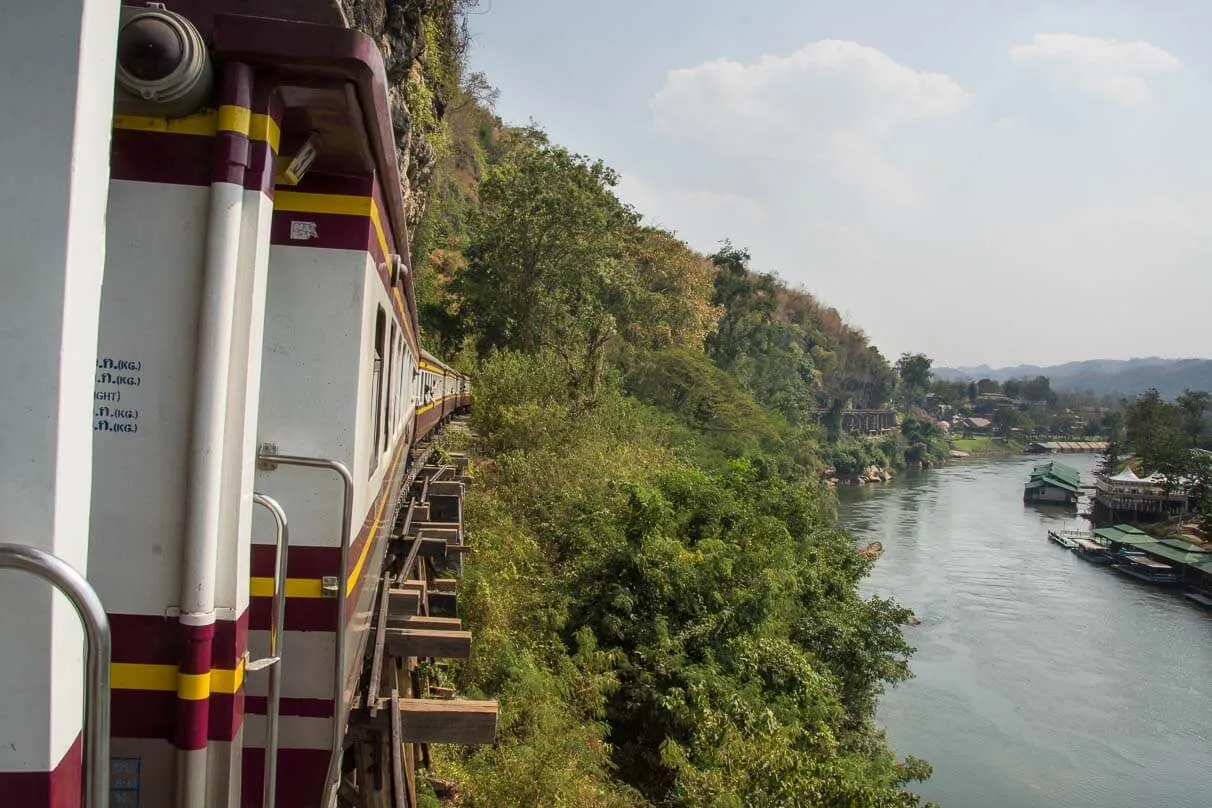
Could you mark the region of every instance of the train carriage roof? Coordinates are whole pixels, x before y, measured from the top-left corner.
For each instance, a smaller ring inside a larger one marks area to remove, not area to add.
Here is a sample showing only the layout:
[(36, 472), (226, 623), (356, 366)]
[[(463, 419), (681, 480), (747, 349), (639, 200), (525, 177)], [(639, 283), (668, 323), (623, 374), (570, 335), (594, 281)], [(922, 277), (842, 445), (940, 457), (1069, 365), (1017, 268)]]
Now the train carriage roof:
[(462, 377), (464, 375), (455, 370), (428, 351), (423, 348), (421, 350), (421, 361), (447, 374), (457, 377)]

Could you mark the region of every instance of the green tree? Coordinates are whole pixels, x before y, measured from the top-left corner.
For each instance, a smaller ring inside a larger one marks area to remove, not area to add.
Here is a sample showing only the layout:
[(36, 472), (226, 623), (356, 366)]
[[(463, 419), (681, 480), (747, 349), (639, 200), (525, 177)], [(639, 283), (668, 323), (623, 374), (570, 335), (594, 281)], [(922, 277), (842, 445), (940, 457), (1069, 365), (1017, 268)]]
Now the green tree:
[(898, 360), (895, 367), (899, 380), (906, 393), (905, 401), (909, 404), (920, 404), (921, 398), (929, 387), (931, 376), (932, 359), (921, 353), (904, 353)]
[(1050, 404), (1055, 404), (1057, 400), (1057, 394), (1051, 389), (1050, 378), (1041, 375), (1023, 382), (1021, 388), (1022, 397), (1029, 401)]
[(533, 128), (519, 131), (502, 160), (491, 169), (479, 189), (480, 204), (473, 218), (466, 266), (459, 289), (466, 302), (463, 311), (471, 319), (481, 355), (491, 347), (516, 349), (532, 353), (544, 348), (554, 351), (569, 368), (574, 387), (592, 396), (601, 378), (603, 350), (632, 312), (631, 305), (639, 286), (636, 273), (624, 258), (629, 235), (639, 222), (635, 213), (616, 198), (610, 189), (617, 183), (617, 174), (607, 166), (551, 144), (544, 133)]
[(1107, 447), (1102, 454), (1096, 472), (1107, 477), (1115, 475), (1118, 471), (1122, 456), (1126, 448), (1126, 441), (1123, 412), (1117, 410), (1112, 410), (1104, 415), (1101, 422), (1100, 429), (1107, 439)]
[(1000, 394), (1002, 390), (1000, 383), (995, 380), (984, 378), (976, 382), (978, 395)]
[(776, 279), (772, 276), (759, 274), (749, 270), (750, 253), (727, 242), (711, 258), (717, 270), (713, 303), (725, 309), (715, 331), (708, 337), (706, 345), (708, 354), (722, 369), (732, 370), (742, 358), (755, 350), (759, 343), (764, 343), (764, 334), (773, 323), (778, 304)]
[(1181, 410), (1175, 405), (1165, 401), (1156, 389), (1152, 388), (1139, 396), (1128, 408), (1125, 415), (1125, 423), (1127, 444), (1140, 459), (1142, 470), (1146, 473), (1168, 469), (1176, 471), (1182, 464), (1182, 457), (1187, 453), (1190, 446), (1183, 423)]
[(1004, 438), (1010, 438), (1014, 429), (1030, 430), (1032, 426), (1032, 421), (1027, 415), (1008, 405), (1003, 405), (996, 411), (992, 420), (996, 430)]
[(1186, 389), (1183, 393), (1178, 396), (1175, 402), (1181, 411), (1183, 421), (1191, 446), (1199, 446), (1204, 429), (1205, 414), (1212, 408), (1212, 395), (1207, 391)]
[(636, 346), (656, 349), (672, 346), (681, 346), (701, 350), (704, 340), (724, 311), (723, 307), (712, 304), (715, 272), (712, 264), (666, 231), (651, 227), (642, 227), (635, 231), (627, 247), (626, 257), (634, 266), (637, 282), (624, 336)]

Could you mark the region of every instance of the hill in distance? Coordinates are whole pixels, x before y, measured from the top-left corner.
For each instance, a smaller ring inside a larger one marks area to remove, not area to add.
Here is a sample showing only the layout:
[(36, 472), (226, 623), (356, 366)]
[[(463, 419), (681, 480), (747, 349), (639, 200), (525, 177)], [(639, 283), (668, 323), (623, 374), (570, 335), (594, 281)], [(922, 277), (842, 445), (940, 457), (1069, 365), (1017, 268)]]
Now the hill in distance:
[(1091, 392), (1096, 395), (1116, 395), (1133, 396), (1155, 386), (1164, 398), (1173, 398), (1187, 389), (1212, 390), (1212, 359), (1189, 358), (1177, 359), (1147, 357), (1122, 360), (1099, 359), (1070, 362), (1052, 366), (1020, 365), (993, 369), (987, 365), (952, 368), (937, 368), (933, 370), (937, 377), (948, 380), (976, 380), (987, 378), (1001, 382), (1011, 379), (1029, 378), (1042, 375), (1050, 378), (1054, 390)]

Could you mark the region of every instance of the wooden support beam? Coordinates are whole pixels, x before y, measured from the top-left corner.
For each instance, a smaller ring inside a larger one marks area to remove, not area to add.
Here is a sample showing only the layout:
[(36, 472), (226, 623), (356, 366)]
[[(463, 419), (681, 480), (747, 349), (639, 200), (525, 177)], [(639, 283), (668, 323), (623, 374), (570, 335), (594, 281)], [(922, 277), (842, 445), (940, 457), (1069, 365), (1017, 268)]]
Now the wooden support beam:
[(451, 578), (435, 578), (428, 582), (433, 591), (443, 593), (456, 593), (457, 587), (457, 579)]
[(408, 791), (405, 779), (403, 756), (403, 748), (404, 744), (400, 711), (400, 702), (398, 690), (393, 688), (391, 692), (390, 704), (391, 720), (390, 740), (393, 794), (393, 808), (412, 808), (412, 804), (408, 799)]
[(445, 539), (434, 537), (427, 537), (419, 538), (420, 544), (419, 554), (423, 557), (430, 559), (445, 559), (447, 552), (448, 543)]
[(403, 737), (406, 742), (463, 744), (472, 745), (495, 743), (498, 709), (498, 701), (443, 700), (423, 699), (400, 699), (400, 709)]
[(390, 590), (389, 618), (410, 615), (419, 615), (421, 611), (422, 595), (417, 589), (400, 589), (394, 588)]
[(422, 629), (448, 631), (459, 631), (463, 629), (462, 621), (458, 618), (419, 616), (408, 615), (395, 618), (389, 618), (388, 626), (395, 628), (408, 629)]
[(428, 539), (440, 539), (448, 543), (457, 543), (461, 537), (461, 531), (457, 523), (447, 522), (426, 522), (414, 521), (411, 528), (414, 535), (419, 535)]
[(440, 699), (453, 699), (455, 694), (453, 688), (431, 685), (428, 690), (428, 697)]
[(469, 554), (472, 552), (471, 548), (467, 545), (459, 543), (461, 544), (448, 544), (446, 549), (448, 554)]
[[(418, 508), (417, 503), (415, 499), (410, 499), (408, 508), (402, 528), (400, 532), (403, 535), (408, 535), (411, 523), (416, 516), (416, 512)], [(428, 507), (425, 507), (426, 517), (428, 517)]]
[(469, 658), (471, 646), (471, 632), (461, 631), (403, 628), (387, 628), (386, 633), (387, 650), (395, 657), (432, 657), (458, 659)]
[(456, 497), (462, 499), (465, 493), (463, 485), (452, 480), (443, 480), (431, 479), (429, 490), (429, 497)]
[(438, 616), (443, 616), (450, 617), (457, 616), (457, 600), (456, 595), (452, 593), (436, 592), (430, 592), (427, 597), (428, 612)]
[(359, 808), (371, 808), (371, 802), (374, 797), (374, 786), (371, 772), (372, 766), (371, 756), (372, 748), (370, 744), (360, 743), (355, 746), (354, 751), (357, 781), (360, 798)]

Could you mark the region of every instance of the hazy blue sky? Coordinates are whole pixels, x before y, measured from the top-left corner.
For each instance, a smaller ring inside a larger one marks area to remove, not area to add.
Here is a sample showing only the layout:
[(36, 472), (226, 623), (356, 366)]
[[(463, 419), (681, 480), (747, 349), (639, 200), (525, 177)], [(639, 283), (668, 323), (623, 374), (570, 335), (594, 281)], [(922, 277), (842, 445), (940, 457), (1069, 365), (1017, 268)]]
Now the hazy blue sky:
[(752, 251), (754, 268), (773, 271), (837, 308), (892, 358), (907, 350), (927, 352), (940, 364), (1056, 362), (1074, 359), (1212, 355), (1212, 4), (1201, 0), (1098, 2), (991, 0), (665, 0), (597, 2), (574, 0), (484, 0), (472, 23), (472, 64), (502, 90), (497, 112), (509, 123), (537, 121), (561, 144), (604, 160), (623, 175), (618, 195), (698, 249), (711, 252), (725, 237)]

